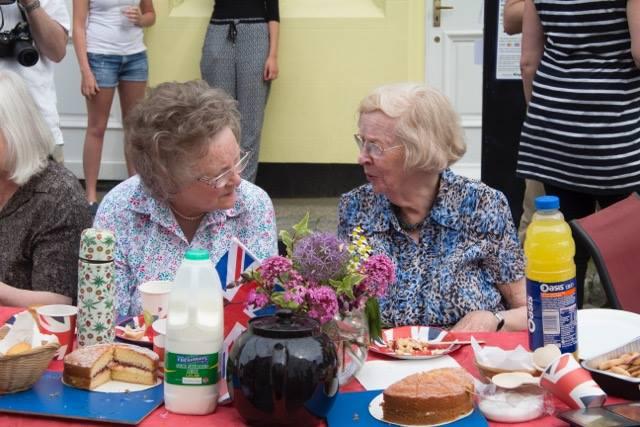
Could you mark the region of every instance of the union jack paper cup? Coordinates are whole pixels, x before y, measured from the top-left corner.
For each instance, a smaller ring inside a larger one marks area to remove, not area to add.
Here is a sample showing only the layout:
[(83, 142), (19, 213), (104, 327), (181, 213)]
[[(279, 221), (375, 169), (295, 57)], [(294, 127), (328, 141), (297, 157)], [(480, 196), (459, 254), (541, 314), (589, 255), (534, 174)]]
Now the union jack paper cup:
[(172, 286), (172, 281), (148, 281), (139, 285), (138, 290), (140, 294), (142, 307), (146, 325), (150, 327), (155, 320), (166, 318), (168, 309), (169, 296)]
[(42, 334), (55, 335), (60, 343), (60, 347), (56, 353), (56, 359), (63, 360), (64, 356), (72, 351), (75, 337), (78, 308), (70, 305), (65, 305), (57, 304), (55, 305), (48, 305), (40, 306), (35, 308), (37, 322), (39, 329)]
[(603, 405), (607, 397), (605, 393), (592, 378), (590, 374), (587, 370), (583, 369), (570, 353), (566, 353), (557, 358), (546, 368), (541, 377), (540, 386), (549, 391), (573, 409), (578, 409), (592, 407), (599, 407)]

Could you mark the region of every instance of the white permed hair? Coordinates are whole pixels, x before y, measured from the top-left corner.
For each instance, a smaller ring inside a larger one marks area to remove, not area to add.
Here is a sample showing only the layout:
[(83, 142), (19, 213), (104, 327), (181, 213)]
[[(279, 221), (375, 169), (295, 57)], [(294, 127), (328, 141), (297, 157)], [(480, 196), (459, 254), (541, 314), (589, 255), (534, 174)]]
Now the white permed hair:
[(8, 174), (8, 178), (18, 185), (22, 185), (46, 167), (48, 157), (53, 151), (55, 145), (52, 135), (23, 79), (16, 73), (3, 69), (0, 73), (0, 129), (6, 142), (6, 159), (0, 159), (0, 166)]

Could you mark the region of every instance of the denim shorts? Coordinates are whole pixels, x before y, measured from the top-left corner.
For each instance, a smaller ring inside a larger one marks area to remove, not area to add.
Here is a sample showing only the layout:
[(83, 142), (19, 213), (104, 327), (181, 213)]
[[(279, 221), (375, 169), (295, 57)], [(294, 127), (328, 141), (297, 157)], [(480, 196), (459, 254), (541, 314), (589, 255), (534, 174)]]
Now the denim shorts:
[(90, 67), (96, 79), (98, 86), (102, 88), (109, 88), (116, 87), (120, 81), (146, 82), (148, 79), (148, 63), (146, 50), (138, 53), (127, 55), (99, 54), (88, 52), (88, 59)]

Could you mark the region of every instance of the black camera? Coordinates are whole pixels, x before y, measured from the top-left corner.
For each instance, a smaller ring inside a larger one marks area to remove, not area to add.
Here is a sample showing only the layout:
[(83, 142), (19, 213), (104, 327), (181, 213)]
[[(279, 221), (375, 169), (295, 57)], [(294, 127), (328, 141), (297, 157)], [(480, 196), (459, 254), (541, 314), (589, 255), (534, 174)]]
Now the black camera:
[[(39, 59), (39, 52), (34, 46), (28, 23), (27, 23), (23, 13), (24, 21), (18, 23), (12, 30), (8, 31), (0, 32), (0, 57), (14, 57), (22, 66), (29, 67), (35, 65)], [(0, 2), (0, 5), (6, 3)]]

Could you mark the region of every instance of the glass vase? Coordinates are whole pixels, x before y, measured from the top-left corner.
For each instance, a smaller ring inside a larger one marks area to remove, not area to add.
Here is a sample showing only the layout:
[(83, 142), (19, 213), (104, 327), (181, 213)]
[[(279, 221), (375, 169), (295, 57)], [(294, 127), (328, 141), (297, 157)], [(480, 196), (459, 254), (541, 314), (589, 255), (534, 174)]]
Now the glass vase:
[(362, 367), (367, 358), (369, 343), (369, 333), (367, 320), (363, 310), (358, 310), (345, 313), (340, 313), (335, 316), (334, 319), (326, 323), (323, 328), (325, 332), (333, 342), (335, 346), (338, 359), (338, 377), (340, 385), (347, 384)]

